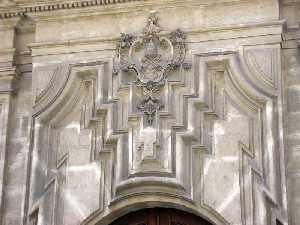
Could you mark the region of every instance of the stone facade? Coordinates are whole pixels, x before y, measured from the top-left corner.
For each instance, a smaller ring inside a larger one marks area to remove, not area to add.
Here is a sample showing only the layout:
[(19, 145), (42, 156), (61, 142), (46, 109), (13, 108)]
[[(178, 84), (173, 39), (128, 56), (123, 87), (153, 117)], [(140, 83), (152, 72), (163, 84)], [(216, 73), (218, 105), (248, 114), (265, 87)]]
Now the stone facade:
[(300, 51), (300, 0), (67, 0), (0, 0), (0, 225), (106, 225), (128, 212), (150, 207), (171, 207), (191, 212), (217, 225), (300, 225)]

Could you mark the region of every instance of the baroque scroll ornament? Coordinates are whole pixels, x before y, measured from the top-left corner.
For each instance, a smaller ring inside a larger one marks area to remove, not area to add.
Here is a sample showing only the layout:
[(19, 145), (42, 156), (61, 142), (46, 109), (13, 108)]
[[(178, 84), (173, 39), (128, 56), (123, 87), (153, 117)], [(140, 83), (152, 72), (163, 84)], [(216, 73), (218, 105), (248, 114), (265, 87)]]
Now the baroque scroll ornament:
[(158, 24), (158, 18), (155, 12), (151, 12), (149, 16), (145, 27), (141, 36), (135, 36), (128, 34), (121, 33), (121, 37), (117, 49), (118, 60), (114, 66), (114, 74), (117, 74), (121, 71), (125, 73), (132, 69), (137, 74), (137, 78), (135, 84), (142, 89), (143, 99), (137, 107), (144, 115), (148, 124), (152, 125), (155, 116), (158, 111), (164, 108), (164, 106), (158, 96), (161, 89), (165, 85), (168, 73), (181, 67), (187, 69), (191, 68), (190, 64), (184, 62), (186, 50), (185, 45), (185, 37), (182, 31), (178, 29), (167, 36), (158, 36), (162, 29)]

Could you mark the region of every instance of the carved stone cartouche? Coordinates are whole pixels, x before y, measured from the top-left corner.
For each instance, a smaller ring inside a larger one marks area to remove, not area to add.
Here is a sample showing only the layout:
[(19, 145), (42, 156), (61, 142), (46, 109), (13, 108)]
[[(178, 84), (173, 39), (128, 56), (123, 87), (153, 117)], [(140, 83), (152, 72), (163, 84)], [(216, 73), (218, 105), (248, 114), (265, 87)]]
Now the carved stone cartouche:
[(115, 63), (113, 73), (117, 74), (121, 71), (125, 73), (132, 69), (137, 75), (135, 84), (142, 89), (143, 99), (137, 107), (144, 115), (146, 118), (147, 124), (151, 126), (158, 111), (165, 107), (158, 96), (161, 89), (165, 84), (168, 72), (181, 67), (188, 70), (190, 67), (189, 63), (184, 62), (186, 49), (185, 46), (185, 37), (183, 32), (178, 29), (172, 32), (166, 37), (158, 36), (162, 29), (158, 24), (158, 18), (155, 12), (151, 12), (148, 18), (146, 26), (143, 30), (143, 34), (139, 37), (135, 37), (129, 34), (120, 33), (121, 35), (117, 50), (118, 59)]

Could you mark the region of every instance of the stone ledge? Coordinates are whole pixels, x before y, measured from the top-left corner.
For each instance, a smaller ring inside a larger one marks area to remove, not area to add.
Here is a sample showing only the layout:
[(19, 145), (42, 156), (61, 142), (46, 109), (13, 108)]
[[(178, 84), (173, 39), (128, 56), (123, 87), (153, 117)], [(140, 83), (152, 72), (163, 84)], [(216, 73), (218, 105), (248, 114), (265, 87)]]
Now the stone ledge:
[[(189, 44), (222, 40), (254, 38), (265, 38), (269, 40), (269, 42), (280, 42), (281, 40), (282, 27), (283, 21), (280, 20), (276, 21), (269, 21), (256, 23), (240, 24), (235, 24), (219, 27), (211, 27), (192, 29), (183, 29), (183, 31), (187, 36), (186, 42)], [(116, 42), (119, 40), (119, 36), (99, 37), (82, 38), (65, 40), (57, 40), (45, 42), (35, 42), (27, 45), (31, 52), (33, 57), (48, 55), (70, 54), (84, 52), (109, 51), (115, 51)], [(170, 33), (169, 31), (162, 31), (162, 37)]]

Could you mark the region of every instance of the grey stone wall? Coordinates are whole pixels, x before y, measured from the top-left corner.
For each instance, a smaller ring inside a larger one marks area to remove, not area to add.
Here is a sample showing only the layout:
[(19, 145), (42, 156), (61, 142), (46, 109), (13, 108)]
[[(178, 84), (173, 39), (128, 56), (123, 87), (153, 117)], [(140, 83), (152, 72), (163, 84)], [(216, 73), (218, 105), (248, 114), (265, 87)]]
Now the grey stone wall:
[(297, 1), (282, 1), (282, 16), (286, 21), (286, 29), (283, 35), (282, 53), (283, 61), (283, 73), (285, 85), (284, 86), (285, 89), (284, 96), (286, 103), (285, 111), (286, 149), (286, 168), (288, 192), (289, 219), (291, 224), (299, 224), (300, 219), (299, 215), (300, 209), (300, 196), (299, 192), (300, 188), (300, 182), (299, 151), (299, 133), (300, 129), (299, 124), (299, 108), (299, 95), (300, 97), (299, 88), (300, 57), (299, 52), (299, 17), (300, 19), (299, 11), (300, 3)]
[[(176, 0), (104, 1), (100, 0), (72, 1), (47, 1), (39, 3), (30, 0), (0, 1), (0, 225), (52, 225), (107, 224), (125, 213), (147, 207), (172, 207), (192, 212), (216, 224), (251, 225), (300, 225), (300, 147), (300, 69), (299, 36), (300, 2), (295, 0), (196, 0), (184, 1)], [(146, 44), (155, 37), (159, 41), (158, 50), (160, 58), (148, 52), (151, 46)], [(174, 41), (172, 31), (181, 30), (185, 39)], [(164, 106), (156, 108), (155, 112), (141, 107), (142, 103), (157, 107), (157, 102)], [(133, 41), (121, 38), (121, 32), (134, 36)], [(154, 12), (156, 20), (151, 22), (148, 17)], [(156, 81), (150, 85), (147, 80)], [(147, 100), (150, 91), (152, 98)], [(142, 70), (141, 64), (147, 71)]]
[(0, 92), (2, 106), (1, 114), (1, 120), (0, 125), (2, 134), (0, 153), (1, 151), (1, 187), (2, 193), (0, 198), (1, 202), (1, 224), (22, 224), (24, 221), (24, 208), (26, 204), (26, 196), (28, 183), (28, 179), (30, 175), (28, 168), (28, 161), (30, 157), (29, 151), (30, 145), (30, 134), (32, 103), (32, 90), (31, 86), (32, 82), (31, 76), (32, 66), (30, 53), (27, 44), (33, 42), (33, 33), (24, 23), (21, 29), (17, 28), (17, 21), (10, 20), (2, 24), (1, 47), (0, 60), (1, 58)]

